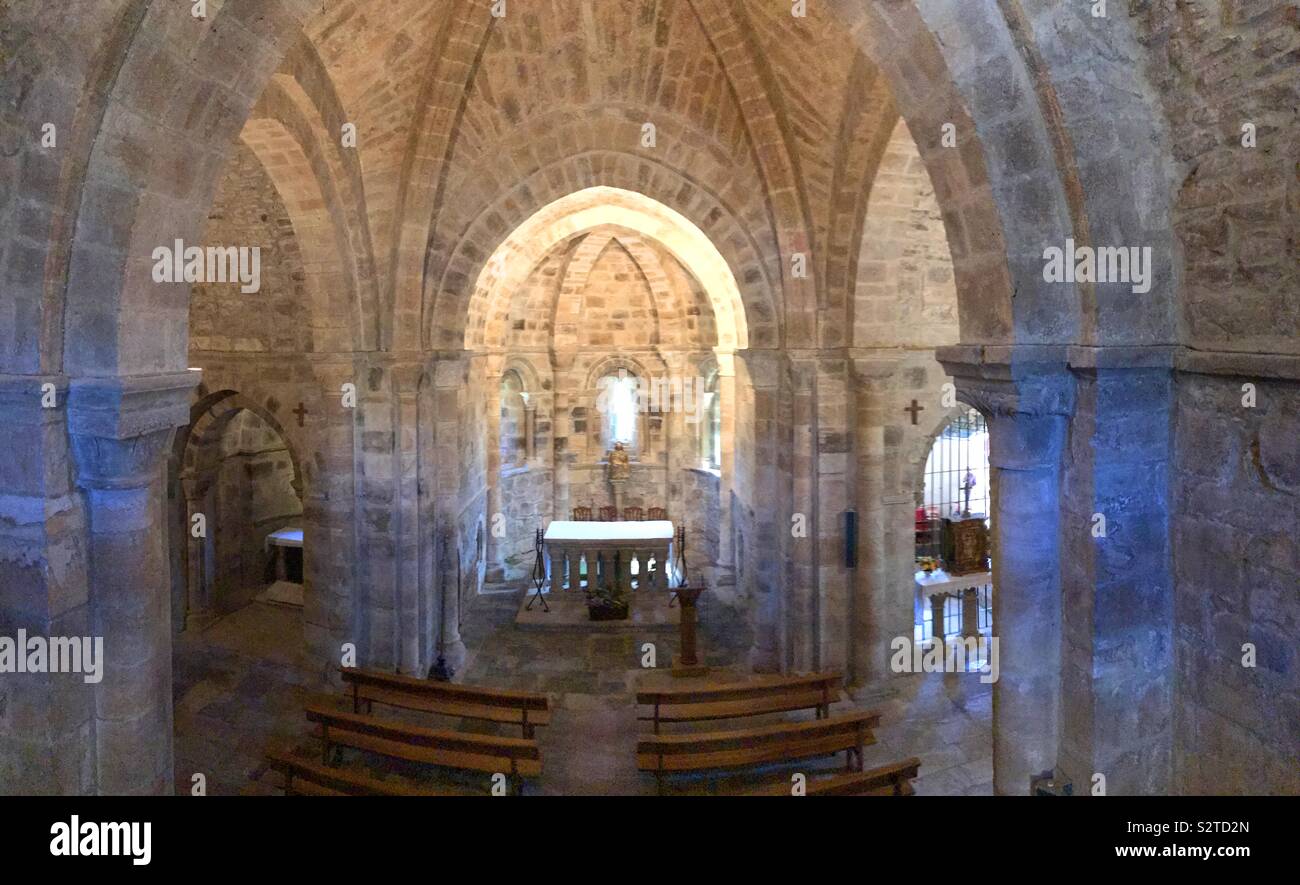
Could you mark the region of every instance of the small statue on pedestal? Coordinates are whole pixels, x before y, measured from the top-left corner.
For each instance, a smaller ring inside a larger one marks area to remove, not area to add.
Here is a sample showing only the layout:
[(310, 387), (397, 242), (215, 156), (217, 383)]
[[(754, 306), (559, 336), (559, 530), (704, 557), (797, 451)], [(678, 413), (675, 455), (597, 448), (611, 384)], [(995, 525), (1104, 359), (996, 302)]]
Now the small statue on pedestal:
[(962, 513), (963, 518), (968, 518), (971, 516), (970, 509), (970, 497), (972, 489), (976, 486), (977, 482), (973, 473), (968, 467), (961, 487), (964, 493), (964, 505)]
[(630, 459), (622, 442), (616, 442), (612, 450), (607, 453), (608, 477), (611, 482), (626, 481), (630, 475)]

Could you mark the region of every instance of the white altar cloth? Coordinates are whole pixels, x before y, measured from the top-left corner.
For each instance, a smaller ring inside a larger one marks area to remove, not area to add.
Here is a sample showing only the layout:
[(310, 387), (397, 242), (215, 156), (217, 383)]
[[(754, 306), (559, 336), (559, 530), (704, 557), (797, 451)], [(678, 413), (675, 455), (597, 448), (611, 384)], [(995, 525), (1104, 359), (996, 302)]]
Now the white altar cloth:
[(673, 522), (666, 520), (642, 521), (571, 521), (556, 520), (549, 524), (544, 537), (546, 541), (566, 541), (571, 542), (600, 541), (617, 542), (636, 541), (673, 540)]
[[(548, 566), (547, 571), (552, 589), (563, 588), (573, 590), (582, 589), (585, 561), (585, 583), (589, 590), (598, 585), (609, 586), (615, 578), (627, 589), (657, 589), (667, 590), (674, 530), (673, 522), (666, 520), (640, 521), (578, 521), (556, 520), (550, 523), (544, 535)], [(656, 564), (652, 570), (649, 565), (652, 558)], [(614, 571), (617, 562), (619, 574)]]
[(303, 548), (303, 530), (299, 528), (288, 527), (266, 535), (264, 547), (268, 549), (272, 546), (298, 548)]

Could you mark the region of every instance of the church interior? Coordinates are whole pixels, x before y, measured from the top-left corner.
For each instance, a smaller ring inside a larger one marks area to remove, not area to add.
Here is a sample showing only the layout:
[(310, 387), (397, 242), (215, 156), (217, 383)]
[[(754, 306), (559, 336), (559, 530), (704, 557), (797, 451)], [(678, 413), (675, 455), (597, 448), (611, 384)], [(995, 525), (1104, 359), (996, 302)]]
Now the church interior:
[(1283, 0), (309, 0), (0, 0), (0, 653), (0, 794), (49, 795), (1295, 795), (1300, 788), (1300, 6)]

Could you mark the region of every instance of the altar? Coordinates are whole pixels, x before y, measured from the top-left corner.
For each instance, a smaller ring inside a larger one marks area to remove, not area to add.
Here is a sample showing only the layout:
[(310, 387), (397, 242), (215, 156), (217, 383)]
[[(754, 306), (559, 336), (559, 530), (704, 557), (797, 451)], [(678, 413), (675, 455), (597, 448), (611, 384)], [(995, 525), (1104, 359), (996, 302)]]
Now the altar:
[(914, 619), (918, 640), (925, 637), (922, 628), (926, 601), (929, 601), (929, 637), (945, 638), (950, 631), (946, 629), (948, 600), (954, 600), (960, 607), (960, 632), (963, 637), (978, 636), (981, 628), (981, 611), (987, 611), (991, 605), (992, 574), (988, 571), (953, 576), (941, 570), (928, 574), (922, 571), (915, 572)]
[(627, 590), (651, 589), (668, 590), (674, 525), (668, 520), (632, 521), (577, 521), (557, 520), (550, 523), (544, 534), (548, 582), (551, 589), (577, 590), (599, 586), (608, 587), (616, 580)]
[(302, 528), (287, 527), (266, 535), (264, 542), (264, 549), (270, 557), (274, 574), (273, 583), (255, 598), (260, 602), (297, 607), (303, 607), (303, 563), (302, 556), (304, 537)]

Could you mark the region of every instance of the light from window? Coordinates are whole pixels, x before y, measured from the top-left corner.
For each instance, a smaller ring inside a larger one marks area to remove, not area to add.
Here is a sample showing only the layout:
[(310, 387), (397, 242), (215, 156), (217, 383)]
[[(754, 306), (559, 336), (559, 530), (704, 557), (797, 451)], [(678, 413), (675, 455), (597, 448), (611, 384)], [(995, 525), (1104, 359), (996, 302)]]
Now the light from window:
[(617, 377), (610, 376), (605, 380), (606, 438), (606, 446), (610, 447), (617, 442), (621, 442), (628, 448), (634, 448), (636, 440), (638, 411), (637, 398), (637, 383), (634, 377), (624, 374)]

